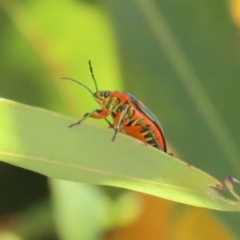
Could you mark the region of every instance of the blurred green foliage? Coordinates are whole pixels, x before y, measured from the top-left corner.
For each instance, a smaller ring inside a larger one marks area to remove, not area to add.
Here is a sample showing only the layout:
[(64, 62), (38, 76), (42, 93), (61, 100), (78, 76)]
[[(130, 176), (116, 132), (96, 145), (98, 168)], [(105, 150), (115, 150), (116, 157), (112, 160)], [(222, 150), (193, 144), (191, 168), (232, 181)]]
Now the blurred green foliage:
[[(68, 114), (77, 118), (97, 106), (86, 91), (71, 83), (60, 81), (60, 77), (67, 76), (79, 79), (91, 88), (94, 88), (87, 64), (88, 59), (92, 60), (95, 74), (101, 89), (122, 90), (121, 75), (124, 83), (124, 90), (130, 92), (143, 101), (159, 118), (164, 127), (166, 138), (178, 155), (195, 166), (211, 174), (220, 180), (229, 175), (240, 178), (239, 148), (240, 136), (239, 122), (240, 110), (238, 106), (240, 85), (239, 76), (240, 48), (238, 31), (231, 19), (229, 2), (208, 0), (202, 1), (191, 0), (180, 1), (145, 0), (89, 1), (64, 0), (58, 1), (35, 0), (16, 1), (1, 0), (0, 5), (0, 67), (1, 81), (0, 96), (6, 98)], [(53, 227), (47, 229), (47, 233), (42, 233), (44, 226), (33, 221), (39, 213), (35, 206), (41, 206), (46, 211), (45, 218), (50, 220), (49, 226), (55, 225), (54, 217), (59, 216), (62, 222), (61, 207), (54, 197), (55, 216), (49, 203), (44, 207), (41, 202), (49, 198), (45, 179), (34, 174), (2, 164), (0, 170), (0, 181), (2, 225), (9, 227), (7, 217), (18, 223), (18, 232), (23, 239), (67, 239), (80, 239), (75, 236), (84, 228), (87, 232), (84, 239), (102, 239), (107, 226), (102, 226), (96, 217), (86, 222), (88, 211), (81, 215), (81, 220), (72, 217), (73, 222), (80, 221), (78, 230), (75, 226), (75, 235), (70, 237), (71, 228), (63, 229), (58, 237)], [(223, 223), (239, 238), (240, 234), (239, 224), (240, 218), (238, 213), (216, 213)], [(97, 192), (103, 190), (98, 188), (92, 195), (95, 200), (94, 205), (97, 209), (105, 208), (109, 201), (108, 196), (103, 193), (95, 197)], [(73, 205), (79, 213), (85, 204), (71, 203), (65, 192), (65, 184), (60, 189), (58, 200)], [(34, 236), (22, 228), (27, 226), (31, 230), (31, 224), (38, 227)], [(23, 221), (26, 211), (32, 212), (31, 221)], [(94, 188), (90, 190), (78, 190), (87, 196)], [(21, 213), (16, 220), (14, 216), (17, 212)], [(8, 239), (16, 239), (15, 235)]]

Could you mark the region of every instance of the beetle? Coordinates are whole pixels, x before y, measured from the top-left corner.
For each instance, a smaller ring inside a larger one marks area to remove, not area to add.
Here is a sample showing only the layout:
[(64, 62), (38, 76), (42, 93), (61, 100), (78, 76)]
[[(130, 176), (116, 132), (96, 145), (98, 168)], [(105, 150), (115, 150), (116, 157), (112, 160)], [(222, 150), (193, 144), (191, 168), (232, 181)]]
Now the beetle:
[[(163, 129), (160, 123), (157, 118), (142, 102), (137, 100), (132, 94), (124, 92), (114, 91), (99, 91), (96, 80), (94, 75), (92, 66), (89, 60), (89, 66), (93, 81), (95, 85), (96, 90), (95, 94), (90, 88), (78, 81), (74, 79), (66, 77), (61, 79), (70, 80), (82, 86), (90, 92), (96, 102), (98, 102), (100, 106), (100, 109), (96, 109), (90, 113), (86, 113), (78, 122), (74, 123), (69, 126), (70, 128), (74, 126), (79, 125), (85, 120), (90, 117), (97, 119), (105, 119), (109, 125), (109, 127), (114, 129), (114, 135), (111, 141), (114, 141), (118, 132), (121, 132), (131, 136), (141, 141), (165, 152), (167, 152), (167, 148), (163, 131)], [(113, 120), (112, 124), (106, 117), (111, 116)]]

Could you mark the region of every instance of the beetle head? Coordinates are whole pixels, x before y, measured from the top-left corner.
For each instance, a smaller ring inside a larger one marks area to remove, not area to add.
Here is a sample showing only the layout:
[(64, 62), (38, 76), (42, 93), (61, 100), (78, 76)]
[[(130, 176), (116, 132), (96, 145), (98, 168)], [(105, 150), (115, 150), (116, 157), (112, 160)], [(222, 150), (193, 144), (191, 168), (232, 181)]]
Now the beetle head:
[(109, 91), (98, 91), (94, 93), (93, 92), (93, 97), (95, 101), (97, 101), (101, 106), (105, 106), (104, 105), (108, 100), (110, 96), (111, 92)]

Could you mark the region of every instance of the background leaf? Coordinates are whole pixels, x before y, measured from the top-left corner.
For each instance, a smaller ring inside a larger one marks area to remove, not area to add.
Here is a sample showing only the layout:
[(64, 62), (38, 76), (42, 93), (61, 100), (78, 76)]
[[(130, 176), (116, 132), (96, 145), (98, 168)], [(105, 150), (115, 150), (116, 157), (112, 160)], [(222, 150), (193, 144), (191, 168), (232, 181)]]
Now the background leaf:
[[(174, 1), (145, 1), (137, 0), (130, 3), (126, 1), (120, 1), (114, 2), (105, 0), (105, 2), (115, 26), (122, 55), (124, 78), (128, 91), (134, 92), (137, 97), (145, 102), (160, 118), (164, 127), (167, 139), (184, 159), (203, 169), (217, 177), (222, 178), (229, 174), (239, 178), (239, 127), (238, 120), (240, 115), (237, 105), (239, 101), (239, 72), (240, 48), (238, 31), (231, 18), (229, 2), (223, 1), (216, 6), (215, 1), (186, 1), (182, 2)], [(239, 214), (219, 214), (223, 221), (240, 236), (238, 225)]]

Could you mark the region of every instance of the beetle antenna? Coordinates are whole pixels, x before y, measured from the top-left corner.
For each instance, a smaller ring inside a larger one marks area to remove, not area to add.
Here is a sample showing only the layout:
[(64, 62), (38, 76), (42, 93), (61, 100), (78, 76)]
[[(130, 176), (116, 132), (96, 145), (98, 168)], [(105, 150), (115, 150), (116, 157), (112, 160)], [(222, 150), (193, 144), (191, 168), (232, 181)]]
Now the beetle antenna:
[(91, 75), (94, 81), (97, 93), (98, 92), (99, 92), (97, 84), (93, 71), (92, 65), (90, 59), (88, 63), (89, 63), (89, 64)]
[(82, 86), (86, 89), (93, 95), (95, 94), (90, 90), (92, 89), (90, 89), (85, 85), (78, 81), (74, 79), (66, 77), (62, 77), (61, 79), (68, 80), (70, 80)]

